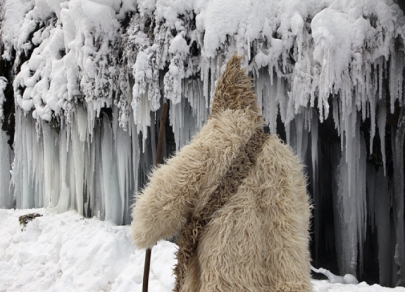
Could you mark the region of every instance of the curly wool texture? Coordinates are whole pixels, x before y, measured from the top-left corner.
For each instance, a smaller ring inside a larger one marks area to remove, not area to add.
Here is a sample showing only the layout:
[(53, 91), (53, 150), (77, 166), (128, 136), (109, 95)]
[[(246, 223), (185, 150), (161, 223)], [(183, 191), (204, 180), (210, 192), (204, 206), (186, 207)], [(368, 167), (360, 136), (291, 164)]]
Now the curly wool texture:
[[(309, 235), (310, 205), (306, 190), (306, 183), (299, 160), (295, 157), (290, 148), (282, 143), (277, 137), (269, 136), (264, 143), (261, 150), (249, 172), (240, 182), (236, 191), (222, 207), (213, 214), (200, 237), (196, 250), (197, 256), (192, 258), (184, 271), (181, 292), (192, 291), (232, 291), (311, 292), (310, 275)], [(156, 241), (178, 234), (182, 231), (189, 219), (200, 213), (205, 207), (235, 159), (255, 132), (263, 128), (263, 121), (260, 115), (255, 101), (229, 107), (215, 106), (227, 104), (219, 99), (232, 97), (219, 92), (230, 92), (237, 87), (237, 96), (254, 97), (250, 80), (244, 71), (240, 69), (240, 58), (232, 57), (217, 86), (213, 108), (211, 117), (192, 141), (175, 156), (154, 170), (145, 189), (137, 195), (132, 214), (133, 218), (132, 226), (134, 242), (140, 248), (152, 247)], [(243, 82), (245, 86), (240, 86), (231, 82)]]
[(228, 109), (233, 110), (245, 109), (243, 110), (251, 110), (258, 113), (259, 112), (255, 95), (252, 90), (252, 83), (251, 78), (247, 77), (246, 70), (241, 70), (240, 65), (242, 57), (235, 55), (233, 55), (228, 62), (225, 70), (217, 82), (214, 94), (214, 96), (211, 108), (211, 116)]
[(187, 270), (192, 262), (196, 262), (198, 243), (201, 235), (204, 231), (206, 226), (210, 221), (215, 211), (219, 210), (236, 192), (240, 184), (250, 171), (252, 166), (256, 163), (257, 156), (260, 153), (267, 136), (262, 129), (257, 129), (248, 142), (241, 150), (236, 159), (232, 163), (226, 174), (221, 180), (216, 190), (214, 191), (209, 200), (202, 210), (191, 218), (183, 229), (177, 242), (179, 249), (176, 255), (178, 262), (174, 270), (176, 278), (175, 292), (181, 291)]

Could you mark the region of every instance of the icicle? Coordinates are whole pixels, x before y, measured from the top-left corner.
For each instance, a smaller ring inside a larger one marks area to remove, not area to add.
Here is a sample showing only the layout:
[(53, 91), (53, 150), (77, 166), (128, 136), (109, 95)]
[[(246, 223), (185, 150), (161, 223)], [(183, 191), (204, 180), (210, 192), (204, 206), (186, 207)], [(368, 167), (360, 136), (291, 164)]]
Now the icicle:
[(394, 113), (395, 107), (395, 102), (398, 100), (401, 106), (403, 103), (402, 97), (403, 93), (403, 73), (402, 75), (404, 60), (403, 53), (398, 50), (398, 52), (392, 51), (391, 54), (391, 58), (389, 67), (389, 71), (390, 75), (389, 82), (390, 102), (391, 107), (390, 108), (391, 113)]
[(101, 169), (102, 158), (100, 152), (101, 137), (100, 130), (100, 124), (97, 124), (92, 130), (91, 141), (85, 141), (83, 145), (84, 159), (83, 163), (84, 167), (84, 179), (83, 208), (83, 212), (85, 216), (90, 217), (95, 213), (99, 211), (102, 206), (98, 205), (98, 202), (103, 201), (104, 198), (102, 194), (104, 194), (102, 186)]
[(209, 88), (209, 79), (210, 65), (208, 60), (206, 59), (202, 59), (201, 64), (201, 79), (203, 83), (203, 95), (205, 99), (205, 104), (206, 108), (209, 108), (211, 103), (211, 98)]
[(176, 145), (176, 151), (180, 150), (183, 146), (187, 144), (196, 133), (198, 131), (196, 119), (194, 115), (191, 107), (186, 98), (183, 98), (180, 103), (175, 105), (171, 104), (169, 113), (170, 121), (170, 125), (172, 126), (174, 134)]
[(183, 112), (178, 109), (181, 108), (181, 104), (177, 104), (177, 105), (170, 104), (170, 109), (169, 113), (170, 121), (170, 125), (172, 126), (175, 139), (176, 143), (176, 150), (178, 151), (180, 148), (180, 128), (182, 127), (181, 123), (183, 119), (182, 120), (181, 116)]
[(11, 163), (12, 151), (7, 143), (8, 137), (4, 131), (0, 130), (0, 208), (12, 208), (14, 203), (13, 196), (10, 190), (10, 177)]
[(300, 160), (304, 161), (306, 154), (308, 143), (308, 134), (306, 130), (304, 128), (304, 119), (301, 113), (295, 117), (295, 128), (296, 144), (296, 148), (295, 148), (297, 155), (302, 159)]
[(345, 184), (348, 173), (348, 164), (343, 161), (345, 159), (343, 155), (338, 169), (338, 179), (339, 177), (337, 196), (337, 207), (335, 210), (335, 216), (337, 224), (335, 224), (336, 232), (336, 240), (338, 259), (339, 270), (345, 272), (356, 273), (357, 253), (357, 242), (355, 236), (356, 229), (354, 218), (350, 219), (352, 211), (351, 208), (351, 204), (346, 202), (345, 199), (350, 198), (345, 192), (347, 187)]
[(384, 172), (384, 176), (386, 176), (386, 156), (385, 141), (385, 137), (386, 119), (387, 117), (385, 100), (381, 100), (378, 104), (378, 128), (380, 140), (381, 153), (383, 162)]
[(157, 124), (156, 112), (152, 112), (150, 113), (151, 117), (151, 121), (152, 119), (154, 121), (152, 126), (149, 128), (150, 132), (149, 137), (148, 135), (149, 145), (148, 147), (151, 152), (151, 159), (153, 163), (153, 165), (155, 165), (157, 153), (156, 150), (157, 145), (156, 134), (156, 128), (157, 127), (153, 126)]
[(38, 138), (33, 119), (29, 117), (24, 117), (21, 110), (16, 110), (16, 125), (14, 147), (15, 153), (12, 172), (12, 181), (14, 188), (14, 193), (16, 200), (16, 208), (26, 208), (43, 207), (43, 152), (42, 139)]
[(49, 124), (45, 123), (42, 125), (43, 141), (44, 163), (43, 161), (44, 169), (44, 188), (43, 199), (44, 207), (55, 207), (58, 203), (61, 184), (59, 171), (60, 171), (59, 160), (59, 148), (56, 143), (57, 139), (56, 134), (54, 130), (50, 128)]
[(393, 160), (394, 168), (394, 191), (395, 195), (394, 202), (394, 217), (396, 217), (396, 248), (395, 261), (400, 268), (399, 273), (398, 271), (399, 279), (397, 285), (404, 285), (405, 277), (405, 220), (404, 211), (405, 207), (404, 196), (405, 192), (404, 181), (404, 158), (405, 124), (405, 108), (403, 107), (400, 111), (398, 123), (395, 133), (395, 138), (392, 142), (394, 156)]
[(196, 117), (196, 125), (199, 130), (202, 127), (208, 116), (208, 111), (205, 105), (205, 100), (201, 94), (202, 90), (202, 84), (200, 80), (184, 80), (182, 84), (182, 91), (185, 98), (187, 98), (192, 109), (193, 116)]
[[(340, 126), (341, 120), (339, 116), (339, 104), (337, 98), (333, 98), (332, 100), (333, 114), (333, 118), (335, 127), (337, 130), (339, 136), (341, 136), (341, 124)], [(342, 144), (343, 146), (343, 143)]]
[(85, 144), (82, 140), (81, 142), (79, 133), (72, 129), (71, 137), (72, 141), (70, 149), (72, 153), (73, 164), (71, 169), (74, 176), (73, 178), (74, 194), (73, 200), (71, 202), (72, 204), (77, 210), (80, 215), (84, 215), (84, 203), (83, 198), (85, 190), (84, 185), (85, 178), (84, 180), (85, 173), (84, 169), (85, 153)]
[(280, 113), (281, 119), (283, 123), (287, 124), (290, 122), (288, 121), (287, 120), (287, 96), (285, 86), (285, 82), (279, 75), (277, 78), (277, 87), (276, 85), (277, 91), (276, 99), (279, 103)]
[(142, 131), (143, 141), (143, 147), (142, 152), (145, 152), (145, 141), (148, 135), (147, 132), (147, 126), (151, 126), (150, 111), (150, 102), (146, 94), (141, 94), (139, 100), (134, 100), (132, 104), (134, 115), (134, 122), (136, 126), (137, 124), (138, 134)]
[[(102, 167), (102, 181), (104, 190), (105, 206), (105, 219), (113, 222), (117, 224), (122, 224), (122, 216), (123, 212), (122, 207), (123, 202), (121, 202), (122, 197), (120, 195), (118, 175), (116, 154), (113, 147), (113, 138), (111, 126), (109, 122), (105, 118), (102, 126), (101, 145), (101, 155), (102, 161), (100, 166)], [(125, 180), (125, 176), (121, 179)], [(123, 186), (124, 184), (123, 180), (122, 182)]]
[(383, 93), (383, 75), (384, 69), (386, 62), (384, 62), (382, 57), (380, 58), (379, 58), (377, 63), (378, 69), (378, 84), (379, 100), (381, 100), (384, 98)]
[(375, 100), (371, 100), (369, 104), (370, 112), (370, 119), (371, 123), (370, 130), (370, 154), (374, 153), (373, 152), (373, 143), (375, 135), (376, 123), (376, 109), (377, 101)]
[(132, 164), (133, 174), (134, 186), (134, 190), (136, 193), (139, 189), (138, 176), (139, 178), (139, 171), (140, 155), (141, 151), (139, 145), (138, 135), (137, 132), (138, 132), (135, 125), (131, 123), (131, 135), (132, 141), (131, 139), (132, 151)]
[(271, 77), (266, 70), (260, 70), (260, 74), (257, 78), (256, 83), (257, 98), (262, 100), (263, 106), (263, 115), (264, 119), (267, 123), (270, 129), (270, 134), (276, 134), (277, 124), (278, 105), (277, 94), (277, 82), (272, 80)]
[(59, 164), (60, 170), (59, 174), (60, 176), (59, 180), (61, 184), (58, 202), (56, 208), (57, 212), (60, 213), (67, 211), (69, 209), (70, 201), (71, 191), (69, 187), (70, 183), (68, 179), (70, 174), (70, 168), (68, 162), (68, 139), (67, 130), (63, 122), (61, 125), (59, 139)]
[(131, 176), (132, 171), (133, 173), (131, 162), (131, 138), (128, 133), (121, 129), (117, 129), (117, 135), (115, 141), (115, 151), (117, 158), (117, 167), (119, 188), (119, 192), (121, 204), (120, 208), (122, 212), (121, 218), (129, 217), (128, 206), (129, 198), (134, 191), (133, 187), (133, 182)]
[[(263, 95), (264, 85), (262, 82), (261, 84), (257, 82), (256, 81), (256, 88), (254, 88), (256, 96), (257, 103), (259, 110), (260, 113), (263, 117), (263, 109), (264, 105), (263, 100)], [(257, 76), (256, 75), (256, 79), (258, 79), (261, 77)], [(260, 88), (258, 87), (257, 86), (260, 86)]]
[(341, 246), (338, 252), (339, 268), (342, 273), (350, 273), (356, 276), (357, 260), (358, 255), (362, 264), (363, 257), (362, 248), (362, 244), (365, 239), (366, 225), (366, 189), (365, 185), (366, 159), (366, 152), (364, 139), (360, 133), (358, 123), (355, 129), (355, 135), (346, 135), (346, 139), (348, 139), (347, 146), (344, 150), (338, 169), (338, 185), (335, 216), (337, 219), (335, 226), (337, 230), (337, 245)]
[(317, 118), (313, 118), (312, 120), (311, 137), (311, 151), (312, 169), (313, 181), (314, 189), (317, 184), (317, 175), (318, 155), (318, 122)]
[(85, 142), (87, 139), (88, 124), (88, 120), (91, 120), (90, 115), (86, 114), (89, 113), (85, 111), (82, 107), (78, 107), (76, 113), (76, 123), (78, 135), (81, 142)]

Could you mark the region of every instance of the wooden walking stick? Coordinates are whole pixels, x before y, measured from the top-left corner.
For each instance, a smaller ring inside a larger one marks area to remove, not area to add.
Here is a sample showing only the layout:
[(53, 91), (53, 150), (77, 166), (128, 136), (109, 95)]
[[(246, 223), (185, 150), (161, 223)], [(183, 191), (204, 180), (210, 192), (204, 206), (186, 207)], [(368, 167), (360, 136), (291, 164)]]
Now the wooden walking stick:
[[(167, 117), (168, 103), (164, 102), (162, 106), (162, 115), (160, 121), (160, 125), (158, 137), (157, 153), (156, 158), (156, 165), (158, 165), (162, 163), (162, 156), (163, 142), (165, 130), (165, 124)], [(151, 249), (150, 247), (146, 250), (144, 268), (143, 285), (142, 292), (147, 292), (148, 290), (149, 273), (150, 269)]]

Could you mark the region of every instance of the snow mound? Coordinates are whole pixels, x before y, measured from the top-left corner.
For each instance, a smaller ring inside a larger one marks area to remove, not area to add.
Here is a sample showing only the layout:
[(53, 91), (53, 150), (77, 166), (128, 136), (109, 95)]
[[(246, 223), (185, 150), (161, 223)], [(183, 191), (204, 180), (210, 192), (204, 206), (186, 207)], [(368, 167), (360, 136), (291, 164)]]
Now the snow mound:
[[(29, 210), (0, 210), (0, 291), (127, 291), (141, 291), (144, 260), (144, 251), (135, 249), (131, 242), (130, 228), (126, 226), (115, 226), (110, 223), (100, 221), (96, 219), (85, 219), (73, 211), (56, 215), (41, 209)], [(152, 254), (150, 281), (150, 291), (170, 291), (174, 283), (171, 273), (175, 261), (173, 255), (176, 249), (175, 245), (167, 241), (163, 241), (158, 243)], [(36, 212), (43, 215), (28, 223), (25, 229), (18, 222), (18, 216)]]

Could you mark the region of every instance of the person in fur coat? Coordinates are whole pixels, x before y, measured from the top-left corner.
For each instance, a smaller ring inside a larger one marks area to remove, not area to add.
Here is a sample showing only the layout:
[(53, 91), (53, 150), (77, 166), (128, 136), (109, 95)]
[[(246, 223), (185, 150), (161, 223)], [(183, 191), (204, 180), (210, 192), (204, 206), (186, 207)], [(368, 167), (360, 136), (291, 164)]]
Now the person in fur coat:
[(292, 150), (277, 137), (262, 133), (264, 122), (260, 114), (250, 79), (240, 65), (241, 57), (235, 55), (230, 58), (222, 75), (217, 83), (209, 118), (198, 134), (172, 158), (151, 173), (147, 186), (137, 194), (132, 211), (132, 228), (134, 243), (139, 248), (151, 248), (158, 240), (171, 238), (177, 234), (179, 249), (177, 255), (178, 263), (175, 269), (176, 283), (174, 291), (183, 292), (243, 291), (278, 292), (312, 292), (310, 280), (309, 230), (311, 207), (306, 190), (306, 182), (299, 159), (293, 154)]

